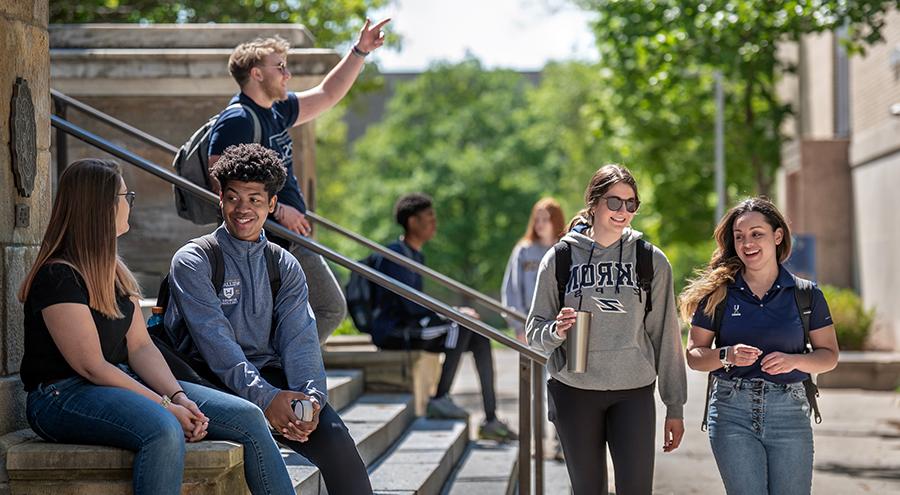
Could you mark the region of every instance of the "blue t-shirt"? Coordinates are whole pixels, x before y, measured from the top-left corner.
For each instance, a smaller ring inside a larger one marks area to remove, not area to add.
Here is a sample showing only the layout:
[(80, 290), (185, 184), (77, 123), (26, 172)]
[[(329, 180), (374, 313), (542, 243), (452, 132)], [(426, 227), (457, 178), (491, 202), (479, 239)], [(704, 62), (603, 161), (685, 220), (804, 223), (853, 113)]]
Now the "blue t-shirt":
[[(747, 285), (740, 272), (735, 276), (735, 283), (728, 285), (723, 316), (717, 343), (717, 348), (742, 343), (762, 349), (762, 354), (756, 362), (749, 366), (732, 368), (728, 373), (721, 369), (712, 372), (716, 376), (730, 379), (739, 378), (749, 379), (761, 378), (774, 383), (796, 383), (805, 380), (809, 374), (796, 370), (785, 374), (771, 375), (762, 371), (760, 363), (766, 355), (773, 352), (802, 353), (805, 345), (802, 324), (794, 295), (795, 283), (793, 276), (783, 267), (779, 267), (779, 274), (773, 285), (760, 300)], [(810, 332), (832, 325), (829, 308), (822, 292), (818, 287), (814, 287), (811, 307)], [(706, 299), (700, 303), (691, 320), (693, 325), (713, 332), (714, 320), (703, 312), (706, 304)]]
[(299, 116), (297, 95), (289, 91), (287, 100), (276, 102), (271, 108), (266, 109), (258, 105), (250, 98), (242, 92), (232, 98), (228, 106), (239, 102), (244, 106), (224, 110), (213, 127), (210, 137), (209, 156), (221, 155), (227, 147), (238, 144), (252, 143), (254, 126), (252, 118), (246, 111), (254, 111), (259, 120), (261, 129), (260, 144), (278, 153), (287, 171), (287, 179), (283, 187), (277, 194), (279, 201), (306, 213), (306, 204), (293, 171), (292, 154), (292, 140), (288, 132)]

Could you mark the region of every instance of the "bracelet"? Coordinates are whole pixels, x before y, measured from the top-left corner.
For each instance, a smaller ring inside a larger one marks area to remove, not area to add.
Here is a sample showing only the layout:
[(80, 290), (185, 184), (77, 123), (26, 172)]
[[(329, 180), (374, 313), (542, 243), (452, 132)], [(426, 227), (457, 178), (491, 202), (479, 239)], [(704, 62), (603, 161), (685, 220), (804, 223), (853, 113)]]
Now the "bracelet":
[(371, 52), (364, 51), (359, 48), (355, 43), (352, 47), (352, 52), (353, 54), (362, 58), (365, 58)]
[(174, 401), (175, 397), (179, 394), (184, 394), (186, 398), (187, 396), (184, 390), (178, 390), (170, 396), (170, 400)]
[(172, 402), (170, 397), (164, 394), (160, 403), (160, 404), (165, 410)]

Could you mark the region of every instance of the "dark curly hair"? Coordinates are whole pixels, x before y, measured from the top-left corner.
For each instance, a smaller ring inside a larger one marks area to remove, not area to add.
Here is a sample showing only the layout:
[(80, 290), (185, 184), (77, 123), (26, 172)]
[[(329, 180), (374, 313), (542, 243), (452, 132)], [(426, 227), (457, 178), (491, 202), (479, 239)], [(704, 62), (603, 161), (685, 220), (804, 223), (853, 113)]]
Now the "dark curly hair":
[(223, 153), (210, 170), (210, 175), (218, 181), (222, 190), (226, 189), (228, 181), (233, 180), (245, 182), (256, 182), (263, 183), (270, 199), (282, 189), (287, 177), (287, 172), (278, 154), (274, 151), (257, 144), (241, 144), (229, 146)]
[(427, 209), (432, 207), (433, 202), (431, 197), (423, 193), (412, 193), (403, 196), (398, 199), (394, 208), (394, 212), (397, 223), (403, 227), (405, 232), (408, 228), (408, 222), (409, 218)]

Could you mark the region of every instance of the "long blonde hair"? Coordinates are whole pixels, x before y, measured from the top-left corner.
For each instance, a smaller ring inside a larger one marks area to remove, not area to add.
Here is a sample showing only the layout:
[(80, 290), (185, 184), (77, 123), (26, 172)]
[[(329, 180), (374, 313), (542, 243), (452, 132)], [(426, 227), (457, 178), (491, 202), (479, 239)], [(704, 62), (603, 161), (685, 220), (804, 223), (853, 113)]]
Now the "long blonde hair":
[(584, 223), (590, 226), (593, 226), (593, 215), (590, 211), (597, 205), (604, 194), (616, 184), (622, 182), (629, 185), (633, 190), (637, 201), (639, 205), (638, 189), (635, 178), (628, 168), (618, 164), (607, 164), (596, 171), (592, 177), (585, 191), (584, 200), (586, 206), (575, 215), (571, 220), (567, 230), (572, 230), (576, 225)]
[(117, 293), (140, 298), (139, 287), (134, 277), (117, 254), (116, 239), (116, 214), (119, 202), (118, 194), (123, 180), (119, 166), (114, 160), (85, 159), (72, 162), (59, 177), (58, 189), (47, 228), (36, 261), (21, 285), (18, 294), (19, 302), (25, 302), (36, 274), (45, 264), (58, 261), (72, 266), (84, 279), (89, 298), (89, 307), (112, 319), (119, 319), (124, 317), (116, 302)]
[(552, 225), (555, 238), (554, 242), (558, 241), (564, 234), (565, 224), (565, 216), (561, 207), (557, 201), (550, 197), (545, 197), (536, 202), (533, 206), (526, 230), (519, 242), (523, 244), (533, 244), (540, 239), (535, 229), (536, 218), (539, 211), (547, 211), (550, 217), (550, 221)]
[(696, 272), (697, 277), (691, 280), (680, 296), (680, 310), (683, 320), (690, 321), (703, 299), (708, 298), (703, 313), (713, 318), (716, 306), (726, 298), (728, 284), (734, 283), (736, 274), (744, 268), (735, 248), (733, 226), (738, 217), (746, 213), (755, 212), (761, 213), (774, 231), (781, 228), (783, 232), (782, 241), (776, 248), (776, 257), (779, 264), (784, 262), (789, 257), (791, 250), (791, 234), (786, 221), (775, 205), (765, 197), (756, 197), (746, 199), (728, 211), (715, 228), (715, 238), (717, 246), (707, 266), (703, 269)]

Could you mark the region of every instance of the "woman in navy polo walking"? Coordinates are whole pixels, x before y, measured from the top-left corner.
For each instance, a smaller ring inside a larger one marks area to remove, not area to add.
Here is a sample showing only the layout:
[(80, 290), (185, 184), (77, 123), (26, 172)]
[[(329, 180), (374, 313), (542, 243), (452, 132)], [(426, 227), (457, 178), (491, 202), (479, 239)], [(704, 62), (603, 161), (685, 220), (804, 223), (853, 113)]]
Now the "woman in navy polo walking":
[[(829, 371), (837, 365), (838, 345), (828, 306), (821, 291), (813, 285), (809, 319), (809, 340), (812, 350), (807, 352), (803, 326), (795, 292), (800, 281), (781, 265), (788, 258), (791, 248), (790, 230), (781, 214), (766, 198), (750, 198), (733, 207), (720, 222), (715, 231), (717, 247), (706, 269), (686, 288), (681, 297), (682, 317), (692, 322), (687, 349), (687, 362), (692, 369), (713, 372), (714, 382), (708, 410), (708, 431), (713, 453), (728, 494), (808, 494), (811, 490), (813, 458), (813, 439), (810, 421), (810, 407), (803, 384), (810, 374)], [(719, 330), (716, 338), (716, 309), (721, 303)], [(715, 336), (716, 349), (711, 348)]]

